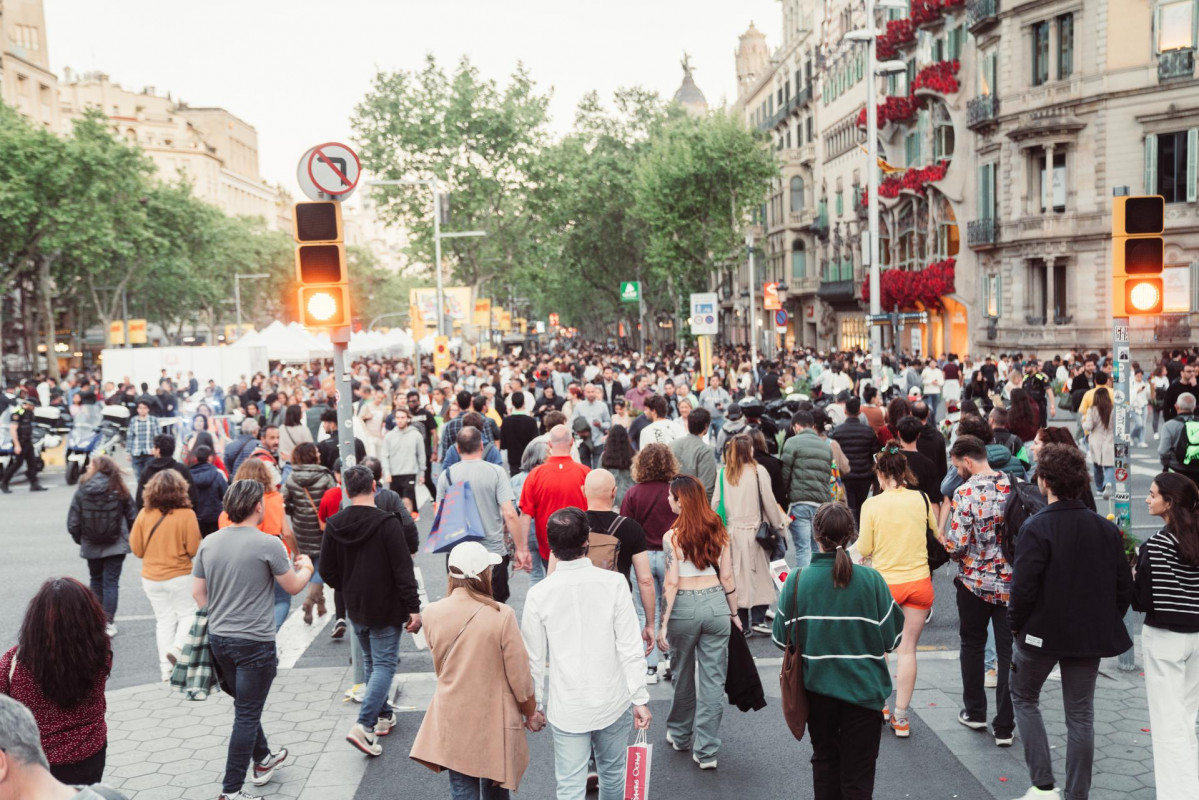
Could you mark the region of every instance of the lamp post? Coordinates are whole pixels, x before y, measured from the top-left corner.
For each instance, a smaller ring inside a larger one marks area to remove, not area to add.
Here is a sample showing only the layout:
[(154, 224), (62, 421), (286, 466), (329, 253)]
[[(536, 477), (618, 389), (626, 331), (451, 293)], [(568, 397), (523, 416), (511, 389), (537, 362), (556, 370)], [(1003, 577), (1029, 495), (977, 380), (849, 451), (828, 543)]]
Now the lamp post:
[[(870, 282), (870, 315), (881, 314), (880, 259), (879, 236), (880, 223), (879, 210), (878, 125), (876, 76), (906, 71), (906, 64), (899, 61), (877, 62), (876, 42), (880, 32), (876, 29), (875, 11), (880, 8), (907, 8), (907, 0), (866, 0), (866, 14), (867, 28), (851, 31), (845, 35), (846, 40), (867, 43), (867, 76), (866, 123), (868, 166), (868, 230), (869, 248), (863, 252), (864, 259), (868, 259)], [(882, 330), (880, 326), (871, 324), (871, 370), (874, 383), (877, 387), (881, 377)]]
[(445, 303), (441, 254), (441, 240), (447, 238), (457, 238), (487, 236), (487, 231), (470, 231), (447, 233), (441, 233), (440, 227), (442, 200), (441, 184), (437, 176), (430, 179), (400, 179), (367, 181), (367, 185), (373, 186), (421, 185), (430, 187), (433, 197), (433, 229), (437, 308), (436, 312), (438, 336), (447, 336), (444, 314)]
[(242, 335), (242, 318), (240, 288), (240, 280), (245, 279), (265, 279), (270, 277), (270, 274), (261, 273), (249, 274), (235, 273), (235, 297), (237, 330), (237, 339)]

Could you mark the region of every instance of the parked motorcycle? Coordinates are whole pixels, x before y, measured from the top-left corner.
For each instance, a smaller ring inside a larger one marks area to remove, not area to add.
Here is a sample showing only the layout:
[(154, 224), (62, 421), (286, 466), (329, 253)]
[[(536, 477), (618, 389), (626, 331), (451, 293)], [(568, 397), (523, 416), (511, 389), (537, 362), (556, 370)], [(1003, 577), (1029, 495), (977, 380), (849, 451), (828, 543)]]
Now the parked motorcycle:
[(68, 485), (74, 485), (87, 470), (92, 454), (100, 443), (103, 435), (103, 409), (95, 404), (82, 407), (74, 417), (67, 437), (66, 460), (66, 480)]
[(100, 439), (94, 451), (94, 455), (111, 455), (118, 446), (124, 446), (127, 431), (130, 417), (130, 410), (124, 405), (107, 405), (102, 407), (102, 420), (100, 424)]

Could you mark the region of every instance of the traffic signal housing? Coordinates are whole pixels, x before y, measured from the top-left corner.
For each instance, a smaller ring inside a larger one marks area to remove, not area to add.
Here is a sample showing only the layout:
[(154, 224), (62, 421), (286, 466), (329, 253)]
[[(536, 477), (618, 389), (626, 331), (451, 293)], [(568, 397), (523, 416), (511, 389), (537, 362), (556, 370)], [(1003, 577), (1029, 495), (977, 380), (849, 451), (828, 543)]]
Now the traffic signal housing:
[(1114, 197), (1113, 202), (1112, 229), (1112, 292), (1114, 317), (1126, 317), (1162, 313), (1164, 302), (1163, 270), (1164, 266), (1164, 197), (1155, 195)]
[(296, 241), (296, 273), (300, 323), (311, 328), (331, 328), (346, 327), (351, 324), (351, 315), (347, 268), (340, 203), (333, 201), (295, 203), (294, 212), (294, 237)]

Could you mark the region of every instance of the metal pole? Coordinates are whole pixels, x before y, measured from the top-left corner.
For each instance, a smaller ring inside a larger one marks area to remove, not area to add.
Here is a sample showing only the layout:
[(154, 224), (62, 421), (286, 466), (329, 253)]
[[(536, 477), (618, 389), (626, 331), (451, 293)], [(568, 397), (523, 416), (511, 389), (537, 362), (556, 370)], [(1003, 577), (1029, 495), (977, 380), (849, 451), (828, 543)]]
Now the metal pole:
[[(1115, 453), (1114, 468), (1114, 484), (1109, 491), (1114, 491), (1114, 520), (1124, 538), (1131, 536), (1131, 416), (1133, 412), (1130, 402), (1130, 350), (1129, 317), (1115, 317), (1113, 321), (1113, 356), (1114, 360), (1113, 389), (1114, 408), (1112, 417)], [(1120, 671), (1136, 671), (1135, 645), (1119, 656), (1117, 666)], [(1138, 614), (1129, 607), (1125, 615), (1124, 622), (1131, 639)]]
[(441, 198), (439, 182), (435, 176), (430, 183), (433, 195), (434, 256), (435, 260), (437, 319), (437, 330), (439, 336), (445, 336), (444, 307), (445, 303), (444, 298), (443, 272), (441, 250), (440, 217)]
[[(339, 440), (338, 445), (343, 489), (342, 493), (341, 508), (346, 508), (351, 504), (346, 490), (344, 477), (347, 470), (356, 464), (355, 443), (353, 428), (352, 393), (349, 370), (346, 360), (346, 350), (348, 345), (349, 329), (333, 332), (333, 354), (335, 383), (337, 391), (337, 406)], [(364, 679), (362, 653), (357, 644), (357, 637), (351, 633), (351, 659), (354, 670), (354, 684), (362, 683)]]
[(753, 234), (749, 233), (745, 239), (748, 255), (749, 310), (750, 343), (751, 357), (751, 373), (753, 384), (756, 386), (758, 380), (757, 367), (758, 358), (756, 337), (757, 333), (757, 326), (755, 292), (755, 282), (754, 241)]
[[(868, 183), (868, 249), (870, 284), (869, 301), (870, 315), (881, 314), (880, 260), (879, 237), (880, 224), (878, 148), (877, 89), (876, 21), (874, 0), (866, 0), (865, 7), (867, 28), (872, 35), (867, 44), (867, 109), (868, 161), (867, 167)], [(871, 326), (871, 368), (873, 383), (877, 388), (881, 380), (882, 326)]]
[(127, 349), (131, 347), (129, 327), (129, 317), (127, 301), (127, 291), (125, 287), (122, 287), (122, 303), (123, 325), (123, 347)]
[(240, 338), (242, 327), (241, 300), (240, 293), (240, 274), (235, 274), (235, 294), (236, 316), (236, 320), (235, 339)]

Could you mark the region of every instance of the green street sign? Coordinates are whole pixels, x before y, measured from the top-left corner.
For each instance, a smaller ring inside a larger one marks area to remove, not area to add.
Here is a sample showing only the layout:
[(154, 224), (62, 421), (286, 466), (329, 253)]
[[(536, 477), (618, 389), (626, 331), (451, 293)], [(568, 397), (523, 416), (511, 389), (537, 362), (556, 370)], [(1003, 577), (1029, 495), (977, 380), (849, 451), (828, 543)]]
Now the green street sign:
[(631, 281), (627, 282), (621, 282), (620, 287), (620, 296), (621, 302), (637, 303), (640, 302), (641, 296), (640, 282), (636, 281)]

